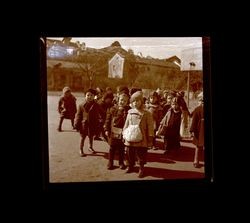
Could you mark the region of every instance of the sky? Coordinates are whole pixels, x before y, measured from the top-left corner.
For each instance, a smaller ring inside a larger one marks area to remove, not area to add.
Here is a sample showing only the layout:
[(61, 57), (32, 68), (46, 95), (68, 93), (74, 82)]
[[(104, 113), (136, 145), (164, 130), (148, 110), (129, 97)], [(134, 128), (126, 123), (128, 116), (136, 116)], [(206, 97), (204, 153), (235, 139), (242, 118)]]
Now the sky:
[[(143, 57), (150, 56), (155, 58), (164, 59), (172, 56), (176, 56), (181, 57), (182, 50), (190, 48), (196, 48), (202, 46), (202, 37), (177, 37), (179, 38), (171, 37), (166, 38), (160, 37), (161, 38), (151, 37), (153, 38), (148, 37), (138, 38), (139, 37), (121, 38), (78, 38), (80, 37), (75, 38), (73, 37), (71, 41), (74, 42), (79, 41), (80, 43), (85, 42), (86, 47), (92, 47), (97, 49), (109, 46), (115, 41), (119, 41), (121, 45), (125, 50), (132, 49), (136, 55), (140, 52), (142, 53)], [(52, 37), (47, 37), (50, 39), (55, 39), (62, 40), (62, 38)]]

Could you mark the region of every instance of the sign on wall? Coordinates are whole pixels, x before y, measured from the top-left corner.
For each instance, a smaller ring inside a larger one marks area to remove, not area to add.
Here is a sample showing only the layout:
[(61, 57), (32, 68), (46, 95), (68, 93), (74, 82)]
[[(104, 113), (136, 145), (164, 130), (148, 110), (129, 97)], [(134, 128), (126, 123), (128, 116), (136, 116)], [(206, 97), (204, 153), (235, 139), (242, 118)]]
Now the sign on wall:
[(123, 78), (123, 70), (124, 62), (124, 58), (117, 53), (113, 56), (114, 57), (110, 59), (109, 64), (109, 72), (108, 77), (111, 78)]

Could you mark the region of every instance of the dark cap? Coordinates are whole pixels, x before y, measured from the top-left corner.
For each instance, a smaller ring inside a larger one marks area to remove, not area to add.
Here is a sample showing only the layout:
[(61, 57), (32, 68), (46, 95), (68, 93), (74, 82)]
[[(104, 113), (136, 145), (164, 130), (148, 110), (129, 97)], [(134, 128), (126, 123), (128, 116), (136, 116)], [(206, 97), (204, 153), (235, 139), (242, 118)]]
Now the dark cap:
[(89, 92), (94, 95), (98, 94), (97, 93), (95, 89), (90, 88), (90, 90), (89, 88), (86, 92), (86, 94)]
[(129, 95), (129, 90), (127, 86), (118, 86), (117, 90), (119, 94), (124, 93)]

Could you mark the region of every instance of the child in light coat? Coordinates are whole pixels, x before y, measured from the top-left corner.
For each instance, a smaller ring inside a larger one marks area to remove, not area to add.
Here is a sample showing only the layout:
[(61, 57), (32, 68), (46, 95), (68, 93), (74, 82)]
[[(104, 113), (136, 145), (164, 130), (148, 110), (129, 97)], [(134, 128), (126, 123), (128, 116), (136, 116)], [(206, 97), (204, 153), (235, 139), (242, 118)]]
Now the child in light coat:
[(132, 107), (133, 108), (129, 110), (123, 130), (123, 134), (125, 133), (126, 129), (130, 127), (130, 125), (138, 125), (141, 132), (142, 137), (139, 142), (129, 141), (123, 135), (124, 139), (124, 143), (126, 147), (128, 167), (126, 173), (130, 173), (134, 171), (135, 159), (137, 158), (139, 165), (139, 179), (145, 176), (144, 170), (144, 166), (146, 163), (146, 158), (148, 149), (152, 147), (153, 143), (154, 133), (154, 124), (152, 114), (144, 108), (143, 99), (143, 95), (141, 91), (136, 91), (131, 97), (130, 102)]

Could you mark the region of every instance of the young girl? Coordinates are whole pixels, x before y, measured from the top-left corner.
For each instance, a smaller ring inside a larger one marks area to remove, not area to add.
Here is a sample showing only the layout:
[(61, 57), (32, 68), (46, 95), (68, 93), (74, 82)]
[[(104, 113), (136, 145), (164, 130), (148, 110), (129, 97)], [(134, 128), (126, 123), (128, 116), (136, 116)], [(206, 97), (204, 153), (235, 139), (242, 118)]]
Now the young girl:
[(130, 108), (128, 105), (129, 97), (127, 94), (123, 93), (119, 95), (118, 101), (118, 105), (113, 106), (107, 113), (106, 119), (104, 127), (105, 133), (106, 136), (109, 137), (109, 143), (110, 147), (109, 152), (109, 156), (108, 169), (111, 170), (114, 168), (113, 162), (114, 160), (115, 152), (117, 151), (119, 155), (119, 165), (120, 169), (124, 169), (126, 168), (124, 164), (124, 144), (122, 138), (122, 131), (127, 115), (128, 111)]
[(131, 125), (139, 125), (140, 130), (142, 134), (142, 140), (139, 142), (128, 141), (126, 138), (124, 143), (126, 147), (128, 166), (127, 173), (133, 172), (135, 163), (136, 156), (139, 163), (139, 176), (140, 178), (144, 176), (144, 166), (146, 163), (146, 158), (148, 147), (152, 147), (154, 134), (153, 119), (152, 114), (148, 111), (144, 109), (143, 99), (143, 95), (141, 91), (136, 91), (131, 97), (130, 102), (132, 107), (133, 108), (129, 110), (123, 130), (123, 132)]
[(84, 152), (83, 153), (84, 142), (87, 135), (89, 138), (89, 151), (95, 154), (95, 150), (93, 148), (93, 136), (96, 135), (96, 131), (98, 130), (99, 120), (100, 116), (104, 116), (103, 115), (99, 106), (95, 101), (94, 98), (96, 93), (94, 89), (88, 89), (85, 96), (85, 101), (79, 105), (75, 119), (75, 124), (74, 122), (75, 127), (80, 133), (81, 137), (80, 144), (80, 156), (86, 156)]
[(60, 98), (58, 104), (58, 111), (60, 115), (60, 119), (59, 124), (57, 129), (60, 133), (62, 130), (62, 124), (64, 119), (70, 119), (71, 121), (72, 127), (74, 127), (74, 120), (76, 112), (76, 98), (72, 95), (71, 90), (69, 87), (64, 87), (63, 90), (63, 94)]

